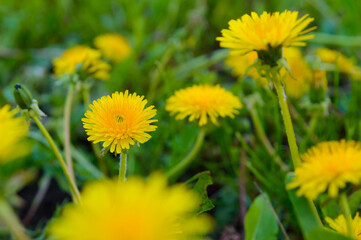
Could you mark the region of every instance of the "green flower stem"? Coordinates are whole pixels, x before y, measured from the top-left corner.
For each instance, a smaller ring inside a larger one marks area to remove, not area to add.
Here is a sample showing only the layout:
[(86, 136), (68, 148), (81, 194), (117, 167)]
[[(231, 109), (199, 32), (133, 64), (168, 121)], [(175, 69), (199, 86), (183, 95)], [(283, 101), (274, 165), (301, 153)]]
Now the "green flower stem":
[(272, 74), (273, 78), (273, 82), (275, 86), (277, 94), (279, 100), (279, 104), (281, 109), (282, 116), (284, 121), (286, 133), (293, 163), (294, 167), (295, 168), (299, 166), (300, 165), (299, 154), (295, 136), (293, 126), (290, 115), (286, 97), (284, 89), (279, 78), (278, 77), (278, 73), (274, 73)]
[(339, 68), (337, 62), (338, 64), (337, 60), (338, 62), (338, 57), (336, 57), (336, 61), (334, 75), (334, 104), (336, 109), (338, 108), (339, 102), (339, 85), (340, 79)]
[(74, 96), (75, 89), (73, 83), (70, 83), (65, 103), (64, 112), (63, 124), (64, 126), (64, 147), (65, 157), (70, 176), (71, 176), (74, 182), (76, 183), (74, 172), (73, 163), (71, 153), (71, 140), (70, 125), (71, 111), (72, 107), (72, 103)]
[(200, 130), (195, 143), (192, 149), (185, 158), (184, 158), (176, 165), (169, 170), (166, 174), (168, 178), (172, 178), (175, 177), (183, 171), (192, 161), (196, 155), (199, 151), (203, 143), (205, 136), (206, 132), (204, 128), (200, 128)]
[(344, 192), (340, 194), (340, 206), (341, 208), (346, 221), (348, 235), (352, 238), (354, 238), (353, 233), (352, 222), (352, 218), (349, 206), (347, 199), (347, 196), (345, 192)]
[(80, 194), (78, 189), (70, 174), (67, 166), (61, 154), (54, 141), (50, 135), (49, 133), (35, 114), (31, 114), (33, 119), (48, 142), (56, 157), (64, 173), (69, 184), (73, 200), (76, 204), (81, 202)]
[(30, 240), (30, 238), (26, 233), (22, 224), (15, 213), (11, 207), (6, 201), (5, 199), (1, 198), (0, 199), (0, 218), (5, 224), (9, 229), (13, 236), (15, 240)]
[[(91, 143), (92, 149), (98, 161), (99, 167), (101, 171), (102, 171), (104, 175), (107, 175), (108, 170), (101, 152), (101, 150), (98, 144)], [(84, 107), (86, 109), (89, 107), (90, 103), (89, 86), (83, 83), (82, 86), (82, 91)]]
[(257, 136), (260, 140), (266, 149), (268, 153), (279, 167), (284, 171), (288, 171), (289, 170), (287, 165), (283, 163), (279, 156), (277, 155), (276, 154), (274, 149), (266, 135), (265, 132), (255, 108), (251, 108), (250, 110), (249, 108), (250, 115), (254, 125), (256, 132)]
[(123, 150), (119, 156), (119, 161), (120, 159), (119, 166), (119, 182), (125, 182), (126, 180), (127, 163), (127, 150)]

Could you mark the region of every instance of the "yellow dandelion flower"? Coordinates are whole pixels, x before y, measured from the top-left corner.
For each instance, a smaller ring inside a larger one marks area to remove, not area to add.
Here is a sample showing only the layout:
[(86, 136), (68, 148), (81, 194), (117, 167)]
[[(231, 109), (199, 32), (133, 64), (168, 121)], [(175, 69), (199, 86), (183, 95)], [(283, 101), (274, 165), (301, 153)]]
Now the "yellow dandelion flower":
[[(340, 215), (335, 219), (334, 220), (328, 217), (325, 218), (326, 221), (332, 229), (333, 229), (337, 232), (346, 235), (348, 235), (347, 224), (344, 215)], [(361, 217), (360, 219), (359, 214), (358, 211), (352, 221), (352, 226), (354, 239), (359, 240), (361, 240)]]
[(268, 51), (271, 49), (293, 46), (305, 46), (304, 41), (313, 38), (313, 35), (304, 35), (315, 29), (315, 27), (307, 28), (307, 26), (315, 19), (309, 18), (307, 14), (298, 19), (298, 12), (285, 10), (283, 13), (276, 12), (272, 13), (263, 12), (260, 16), (256, 13), (252, 11), (251, 15), (245, 14), (239, 19), (229, 21), (229, 29), (222, 30), (222, 37), (217, 37), (221, 47), (233, 49), (232, 50), (231, 54), (244, 54), (253, 51)]
[(82, 204), (68, 204), (63, 211), (60, 217), (51, 224), (49, 230), (51, 236), (59, 240), (73, 240), (77, 239), (92, 240), (178, 240), (199, 240), (204, 239), (203, 235), (208, 233), (211, 229), (212, 222), (209, 216), (203, 215), (194, 216), (193, 212), (196, 211), (200, 204), (198, 196), (183, 185), (177, 185), (168, 187), (165, 177), (154, 174), (146, 181), (137, 177), (130, 177), (124, 184), (117, 181), (101, 180), (86, 185), (81, 195), (82, 199)]
[(14, 117), (18, 113), (18, 109), (10, 110), (10, 105), (4, 105), (0, 110), (0, 131), (1, 135), (0, 142), (0, 165), (4, 163), (8, 162), (17, 158), (25, 156), (30, 150), (28, 144), (24, 140), (28, 133), (28, 129), (27, 125), (25, 121), (22, 117)]
[(340, 52), (338, 51), (325, 48), (320, 48), (316, 50), (315, 54), (319, 57), (321, 61), (325, 63), (334, 64), (338, 67), (339, 71), (348, 74), (352, 75), (356, 80), (361, 80), (361, 69), (357, 66), (354, 63), (354, 61), (348, 58)]
[(285, 75), (285, 87), (286, 95), (291, 98), (297, 99), (301, 97), (309, 91), (311, 77), (312, 75), (311, 70), (309, 66), (304, 59), (302, 53), (299, 49), (295, 48), (283, 48), (283, 54), (288, 64), (291, 71), (291, 76), (284, 67), (281, 70), (281, 75)]
[(144, 96), (140, 96), (135, 93), (131, 94), (130, 95), (128, 90), (123, 93), (116, 92), (111, 95), (113, 96), (105, 96), (95, 101), (88, 107), (92, 108), (85, 113), (85, 118), (82, 118), (83, 125), (88, 135), (88, 140), (95, 142), (93, 143), (104, 142), (102, 147), (106, 148), (110, 146), (110, 152), (119, 154), (123, 149), (127, 149), (136, 142), (143, 143), (152, 137), (147, 132), (155, 131), (157, 127), (150, 124), (158, 121), (152, 118), (156, 115), (156, 111), (153, 106), (145, 108), (147, 102), (144, 98)]
[(112, 34), (108, 33), (110, 34), (105, 34), (98, 36), (94, 39), (94, 44), (96, 48), (100, 50), (104, 57), (110, 60), (115, 62), (119, 62), (123, 60), (129, 56), (131, 51), (131, 48), (127, 40), (122, 35), (114, 33)]
[(327, 190), (329, 197), (337, 197), (339, 190), (344, 188), (347, 183), (359, 184), (361, 180), (361, 143), (354, 141), (348, 141), (343, 140), (337, 141), (322, 142), (308, 150), (302, 157), (301, 165), (295, 170), (295, 179), (286, 187), (290, 189), (299, 187), (297, 194), (313, 200), (320, 194)]
[(257, 58), (257, 53), (255, 52), (251, 52), (243, 55), (231, 55), (231, 54), (227, 57), (225, 61), (226, 65), (227, 65), (233, 69), (233, 75), (238, 76), (245, 77), (243, 76), (248, 76), (252, 78), (258, 83), (262, 86), (265, 87), (269, 85), (267, 78), (263, 77), (261, 77), (255, 68), (247, 69), (255, 62)]
[(105, 80), (109, 78), (109, 74), (108, 73), (111, 68), (109, 64), (105, 62), (100, 59), (101, 55), (99, 51), (83, 45), (79, 45), (68, 49), (59, 57), (53, 60), (54, 71), (56, 75), (71, 74), (75, 72), (77, 68), (77, 66), (82, 65), (80, 69), (89, 75), (102, 80)]
[(195, 85), (178, 91), (166, 101), (166, 110), (170, 112), (172, 115), (176, 115), (176, 119), (179, 120), (183, 119), (189, 116), (189, 121), (199, 120), (199, 127), (207, 124), (209, 118), (213, 124), (218, 124), (217, 119), (219, 116), (224, 117), (228, 116), (232, 118), (238, 113), (238, 109), (242, 109), (242, 104), (240, 100), (230, 92), (226, 90), (218, 85), (213, 86), (205, 84), (206, 85)]

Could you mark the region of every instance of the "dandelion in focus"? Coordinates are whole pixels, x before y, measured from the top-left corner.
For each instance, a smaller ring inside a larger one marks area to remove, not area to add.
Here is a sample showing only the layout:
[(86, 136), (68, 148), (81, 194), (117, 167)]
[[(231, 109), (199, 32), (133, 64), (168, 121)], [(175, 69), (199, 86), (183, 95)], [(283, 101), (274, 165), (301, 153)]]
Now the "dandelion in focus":
[(176, 119), (179, 120), (189, 117), (189, 121), (199, 121), (199, 127), (207, 124), (209, 120), (214, 124), (218, 124), (217, 117), (224, 117), (228, 116), (232, 118), (238, 113), (238, 110), (242, 108), (242, 104), (240, 100), (230, 92), (226, 90), (218, 85), (209, 85), (205, 84), (203, 85), (195, 85), (175, 92), (175, 94), (168, 99), (166, 105), (166, 110), (170, 112), (171, 115), (176, 115)]
[(54, 71), (56, 75), (71, 74), (77, 71), (77, 68), (80, 67), (80, 70), (84, 72), (87, 75), (102, 80), (107, 80), (109, 77), (110, 65), (100, 59), (101, 55), (99, 51), (83, 45), (79, 45), (68, 49), (59, 57), (53, 60)]
[(210, 218), (206, 215), (200, 215), (196, 216), (195, 212), (199, 206), (200, 202), (199, 196), (189, 190), (183, 185), (167, 186), (166, 178), (161, 175), (153, 175), (148, 180), (144, 180), (137, 177), (132, 177), (125, 183), (120, 183), (116, 181), (104, 180), (91, 183), (86, 185), (82, 193), (83, 205), (70, 204), (66, 206), (60, 217), (54, 221), (49, 230), (51, 236), (55, 239), (63, 240), (86, 239), (101, 240), (105, 239), (110, 240), (167, 240), (171, 239), (184, 240), (196, 240), (204, 239), (203, 235), (210, 232), (212, 223)]
[(315, 37), (312, 35), (304, 35), (316, 29), (314, 27), (306, 28), (314, 19), (309, 17), (306, 15), (298, 19), (298, 12), (285, 10), (283, 13), (276, 12), (272, 13), (263, 12), (260, 16), (256, 13), (252, 11), (251, 15), (245, 14), (239, 19), (229, 21), (229, 29), (225, 29), (221, 31), (223, 37), (217, 37), (221, 47), (230, 48), (232, 55), (242, 55), (254, 51), (258, 52), (258, 57), (266, 64), (272, 64), (282, 56), (282, 47), (299, 46), (306, 46), (304, 41)]
[(336, 197), (341, 189), (345, 188), (347, 183), (355, 184), (359, 184), (361, 180), (361, 143), (354, 141), (348, 141), (343, 140), (337, 141), (322, 142), (308, 150), (305, 154), (302, 155), (302, 161), (300, 166), (296, 168), (294, 180), (286, 187), (290, 189), (298, 187), (297, 194), (300, 196), (304, 196), (313, 200), (320, 194), (326, 191), (330, 197)]
[(156, 111), (153, 106), (151, 106), (146, 108), (147, 100), (144, 99), (144, 96), (140, 96), (135, 93), (131, 94), (130, 95), (127, 89), (124, 93), (118, 92), (113, 93), (112, 96), (105, 96), (95, 101), (88, 107), (92, 108), (85, 113), (85, 118), (82, 118), (83, 125), (88, 135), (88, 140), (95, 143), (102, 142), (104, 148), (110, 147), (110, 152), (119, 154), (124, 149), (128, 149), (137, 142), (143, 143), (150, 139), (151, 137), (148, 133), (156, 130), (157, 127), (151, 124), (158, 121), (152, 118), (156, 115)]
[(6, 105), (0, 108), (0, 131), (1, 135), (0, 142), (0, 165), (18, 158), (25, 156), (30, 150), (28, 144), (24, 140), (28, 133), (28, 127), (26, 122), (23, 117), (14, 117), (19, 111), (16, 109), (10, 111), (10, 105)]
[[(347, 225), (346, 220), (344, 215), (339, 215), (336, 219), (332, 219), (328, 217), (325, 218), (326, 221), (332, 229), (333, 229), (337, 232), (342, 234), (347, 235), (348, 233)], [(361, 217), (360, 219), (359, 214), (358, 211), (352, 221), (352, 225), (353, 235), (354, 239), (359, 240), (361, 240)]]
[(114, 62), (119, 62), (125, 59), (129, 56), (131, 52), (131, 48), (126, 38), (119, 34), (113, 33), (107, 33), (109, 34), (104, 34), (96, 37), (94, 40), (94, 44), (96, 48), (100, 50), (100, 51), (104, 56), (106, 58)]

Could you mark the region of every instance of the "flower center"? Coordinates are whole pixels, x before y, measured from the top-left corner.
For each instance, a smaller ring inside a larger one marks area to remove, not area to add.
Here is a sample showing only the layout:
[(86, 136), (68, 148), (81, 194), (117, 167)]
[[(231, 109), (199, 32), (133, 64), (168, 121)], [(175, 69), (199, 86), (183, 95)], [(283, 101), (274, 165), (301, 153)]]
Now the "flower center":
[(115, 119), (117, 123), (122, 123), (124, 121), (124, 117), (122, 115), (118, 114), (116, 116), (115, 114)]

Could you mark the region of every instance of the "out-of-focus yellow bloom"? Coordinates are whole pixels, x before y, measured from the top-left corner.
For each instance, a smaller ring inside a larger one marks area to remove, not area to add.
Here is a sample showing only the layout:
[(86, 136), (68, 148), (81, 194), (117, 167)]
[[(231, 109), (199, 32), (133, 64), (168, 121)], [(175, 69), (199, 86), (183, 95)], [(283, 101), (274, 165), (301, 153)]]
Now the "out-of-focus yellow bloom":
[(23, 140), (27, 135), (28, 131), (28, 127), (25, 120), (21, 117), (14, 117), (18, 113), (18, 109), (10, 110), (10, 105), (4, 105), (0, 110), (0, 136), (1, 134), (0, 143), (0, 165), (20, 157), (24, 156), (28, 153), (30, 149), (28, 144)]
[(356, 80), (361, 80), (361, 69), (357, 66), (354, 63), (354, 61), (348, 58), (340, 52), (338, 51), (325, 48), (320, 48), (316, 50), (316, 54), (320, 59), (322, 62), (331, 64), (335, 64), (338, 68), (339, 71), (344, 73), (349, 74)]
[(233, 69), (233, 75), (238, 76), (248, 76), (252, 78), (262, 86), (265, 87), (269, 85), (267, 78), (263, 77), (260, 76), (256, 69), (257, 68), (252, 67), (251, 69), (247, 69), (254, 63), (257, 58), (257, 53), (255, 52), (251, 52), (243, 55), (229, 55), (226, 59), (225, 61), (226, 65), (227, 65)]
[[(325, 218), (326, 221), (332, 229), (333, 229), (337, 232), (346, 235), (348, 235), (347, 224), (344, 215), (340, 215), (335, 219), (334, 220), (328, 217)], [(361, 217), (360, 219), (359, 214), (358, 211), (352, 221), (352, 226), (354, 239), (357, 240), (361, 240)]]
[(176, 185), (171, 187), (167, 187), (166, 178), (160, 175), (153, 175), (146, 181), (137, 177), (131, 177), (125, 183), (116, 181), (102, 180), (86, 185), (82, 193), (82, 204), (77, 204), (71, 203), (66, 206), (61, 216), (52, 223), (49, 229), (50, 234), (54, 239), (63, 240), (73, 240), (77, 239), (92, 240), (192, 240), (199, 240), (204, 239), (203, 235), (210, 232), (212, 224), (210, 217), (203, 215), (194, 216), (194, 211), (196, 211), (200, 203), (198, 196), (189, 190), (183, 185)]
[(291, 183), (286, 187), (290, 189), (299, 187), (297, 194), (313, 200), (320, 194), (327, 190), (330, 197), (336, 197), (340, 189), (343, 189), (347, 183), (359, 184), (361, 180), (361, 143), (353, 141), (348, 141), (343, 140), (337, 141), (322, 142), (308, 150), (305, 154), (302, 155), (302, 161), (300, 166), (295, 169), (295, 177)]
[(251, 15), (245, 14), (239, 19), (229, 21), (229, 29), (222, 29), (222, 37), (217, 37), (221, 47), (233, 49), (232, 50), (231, 54), (240, 55), (253, 51), (268, 51), (271, 49), (294, 46), (306, 46), (304, 41), (315, 37), (312, 35), (304, 35), (315, 29), (315, 27), (307, 28), (307, 26), (314, 20), (306, 15), (298, 19), (298, 12), (285, 10), (283, 13), (276, 12), (272, 13), (263, 12), (260, 16), (256, 13), (252, 11)]
[(79, 45), (68, 49), (59, 57), (53, 60), (54, 71), (56, 75), (70, 74), (74, 73), (79, 65), (81, 65), (81, 70), (85, 72), (88, 75), (94, 77), (98, 79), (105, 80), (109, 78), (110, 65), (100, 59), (101, 55), (99, 51), (83, 45)]
[(291, 70), (291, 74), (284, 68), (281, 69), (281, 75), (285, 75), (285, 87), (286, 95), (291, 98), (297, 99), (301, 97), (309, 91), (311, 76), (311, 72), (310, 68), (304, 59), (302, 53), (299, 49), (295, 48), (283, 48), (283, 54)]
[(95, 101), (89, 107), (92, 109), (85, 113), (85, 118), (82, 118), (82, 121), (88, 135), (89, 135), (88, 140), (95, 142), (93, 143), (104, 142), (102, 147), (106, 148), (110, 145), (110, 152), (114, 152), (118, 154), (124, 149), (129, 149), (130, 145), (134, 145), (136, 142), (143, 143), (149, 140), (151, 137), (147, 132), (155, 131), (157, 127), (150, 124), (158, 121), (152, 118), (156, 115), (156, 111), (153, 106), (145, 108), (148, 100), (144, 100), (144, 96), (140, 96), (135, 93), (131, 94), (130, 95), (128, 90), (123, 93), (116, 92), (111, 95), (113, 96), (105, 96)]
[(226, 90), (218, 85), (209, 85), (206, 84), (202, 85), (195, 85), (178, 91), (166, 101), (166, 110), (170, 112), (171, 115), (176, 115), (176, 119), (179, 120), (189, 117), (189, 121), (195, 121), (199, 120), (199, 127), (207, 124), (209, 118), (213, 124), (218, 124), (217, 117), (224, 117), (228, 116), (232, 118), (238, 113), (238, 109), (242, 109), (242, 104), (240, 100), (230, 92)]
[(119, 62), (123, 60), (129, 56), (131, 52), (131, 48), (127, 40), (122, 35), (115, 33), (107, 33), (109, 34), (104, 34), (96, 37), (94, 40), (94, 44), (96, 48), (100, 50), (104, 57), (114, 62)]
[(326, 91), (328, 90), (328, 87), (326, 75), (326, 71), (322, 70), (312, 70), (311, 87), (317, 90), (321, 90)]

